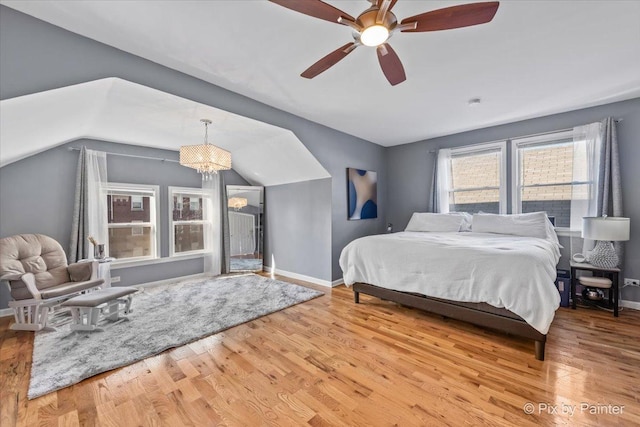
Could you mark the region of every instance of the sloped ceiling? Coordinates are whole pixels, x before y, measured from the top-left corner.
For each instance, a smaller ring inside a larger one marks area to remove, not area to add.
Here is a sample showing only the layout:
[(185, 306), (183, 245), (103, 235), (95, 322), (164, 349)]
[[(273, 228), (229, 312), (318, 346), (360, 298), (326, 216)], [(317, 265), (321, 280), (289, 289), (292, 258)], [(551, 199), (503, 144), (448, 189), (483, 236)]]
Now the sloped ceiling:
[(37, 153), (79, 138), (89, 138), (177, 151), (181, 145), (201, 144), (204, 137), (204, 126), (198, 121), (202, 118), (210, 119), (213, 123), (209, 128), (209, 141), (231, 152), (234, 169), (253, 185), (269, 186), (330, 177), (330, 175), (291, 131), (117, 78), (108, 78), (0, 101), (0, 167)]
[[(502, 1), (492, 23), (447, 31), (395, 34), (389, 41), (404, 64), (408, 80), (392, 88), (384, 78), (372, 48), (360, 47), (330, 70), (311, 80), (301, 78), (299, 73), (325, 55), (352, 40), (350, 28), (299, 14), (265, 0), (165, 1), (135, 1), (1, 0), (3, 4), (69, 30), (196, 77), (305, 118), (385, 146), (394, 145), (637, 97), (640, 91), (640, 1), (606, 0)], [(393, 10), (400, 19), (427, 11), (474, 1), (399, 0)], [(367, 1), (325, 0), (355, 17), (369, 6)], [(468, 100), (477, 97), (483, 98), (480, 106), (469, 108)]]

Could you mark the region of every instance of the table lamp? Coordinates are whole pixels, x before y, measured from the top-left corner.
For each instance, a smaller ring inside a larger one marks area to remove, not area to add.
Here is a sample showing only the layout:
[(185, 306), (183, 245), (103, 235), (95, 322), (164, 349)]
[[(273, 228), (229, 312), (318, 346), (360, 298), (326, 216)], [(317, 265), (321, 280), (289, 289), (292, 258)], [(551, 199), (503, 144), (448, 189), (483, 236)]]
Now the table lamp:
[(617, 267), (619, 263), (619, 259), (613, 245), (612, 241), (628, 241), (630, 237), (630, 219), (621, 217), (583, 217), (582, 238), (598, 241), (597, 242), (595, 248), (592, 250), (588, 258), (588, 262), (594, 266), (604, 268), (613, 268)]

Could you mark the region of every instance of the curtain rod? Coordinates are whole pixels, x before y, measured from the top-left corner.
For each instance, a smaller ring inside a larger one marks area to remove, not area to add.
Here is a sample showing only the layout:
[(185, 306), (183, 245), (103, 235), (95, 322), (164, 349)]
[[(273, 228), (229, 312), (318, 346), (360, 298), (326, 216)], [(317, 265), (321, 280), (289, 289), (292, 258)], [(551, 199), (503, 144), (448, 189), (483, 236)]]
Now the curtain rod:
[[(575, 128), (567, 128), (564, 129), (549, 131), (538, 133), (527, 135), (514, 137), (510, 137), (502, 139), (496, 141), (488, 142), (488, 143), (504, 141), (509, 141), (515, 139), (527, 138), (539, 136), (561, 132), (565, 132), (573, 130)], [(623, 121), (623, 118), (613, 119), (614, 123), (619, 123)], [(439, 150), (428, 150), (428, 153), (435, 153)], [(479, 144), (485, 144), (484, 142)], [(480, 145), (478, 144), (472, 144), (475, 145)]]
[[(522, 136), (514, 137), (509, 137), (497, 140), (486, 142), (463, 145), (464, 146), (447, 147), (452, 149), (466, 147), (471, 147), (502, 142), (510, 141), (514, 139), (526, 138), (545, 135), (554, 133), (571, 131), (574, 128), (566, 128), (568, 129), (563, 129), (544, 132)], [(439, 151), (439, 150), (429, 150), (428, 153), (435, 153)]]
[[(149, 160), (155, 160), (163, 162), (170, 162), (179, 163), (179, 161), (178, 160), (146, 156), (129, 154), (111, 152), (101, 151), (106, 154), (116, 156), (128, 157), (133, 158), (137, 158)], [(77, 147), (69, 147), (68, 150), (71, 151), (80, 151), (81, 149)], [(98, 151), (100, 150), (95, 150)]]
[(506, 138), (506, 140), (522, 139), (553, 134), (556, 133), (572, 131), (575, 128), (566, 128), (564, 129), (554, 130), (532, 134), (514, 137)]
[(477, 143), (461, 145), (462, 146), (446, 147), (442, 147), (436, 150), (432, 149), (433, 150), (428, 150), (428, 153), (437, 153), (440, 149), (445, 148), (450, 149), (463, 148), (468, 148), (480, 146), (485, 145), (500, 143), (505, 143), (511, 138), (503, 138), (505, 139), (501, 139), (490, 141)]

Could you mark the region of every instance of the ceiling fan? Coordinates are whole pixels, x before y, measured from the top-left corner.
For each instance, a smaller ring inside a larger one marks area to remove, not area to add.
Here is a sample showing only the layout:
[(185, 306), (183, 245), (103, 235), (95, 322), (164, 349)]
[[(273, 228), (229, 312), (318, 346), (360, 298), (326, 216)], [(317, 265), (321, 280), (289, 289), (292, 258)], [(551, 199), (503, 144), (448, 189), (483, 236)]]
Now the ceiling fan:
[(423, 13), (403, 19), (400, 24), (391, 10), (398, 0), (367, 0), (373, 4), (356, 18), (320, 0), (269, 0), (272, 2), (306, 15), (352, 27), (355, 41), (346, 44), (322, 58), (302, 73), (302, 77), (312, 79), (336, 64), (360, 45), (376, 47), (378, 59), (383, 72), (391, 85), (396, 85), (407, 79), (400, 58), (386, 41), (396, 32), (422, 32), (452, 29), (476, 25), (491, 22), (499, 6), (499, 1), (476, 3), (454, 6)]

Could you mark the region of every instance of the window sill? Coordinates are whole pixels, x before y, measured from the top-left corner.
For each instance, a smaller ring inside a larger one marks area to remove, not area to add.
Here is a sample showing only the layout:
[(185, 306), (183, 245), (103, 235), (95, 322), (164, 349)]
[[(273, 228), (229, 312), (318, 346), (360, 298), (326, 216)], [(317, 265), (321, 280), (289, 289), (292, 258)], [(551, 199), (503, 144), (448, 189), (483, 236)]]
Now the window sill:
[(174, 259), (188, 259), (192, 258), (201, 257), (206, 254), (211, 252), (212, 251), (202, 250), (196, 250), (198, 251), (193, 251), (177, 253), (170, 253), (169, 258)]
[(557, 228), (555, 229), (557, 236), (566, 237), (581, 237), (581, 231), (579, 230), (571, 230), (567, 228)]
[(125, 260), (117, 261), (119, 260), (114, 261), (111, 266), (111, 270), (115, 270), (127, 268), (159, 264), (167, 263), (185, 260), (200, 258), (204, 257), (204, 253), (197, 253), (199, 254), (180, 255), (176, 256), (159, 258), (149, 259), (133, 260), (129, 261)]

